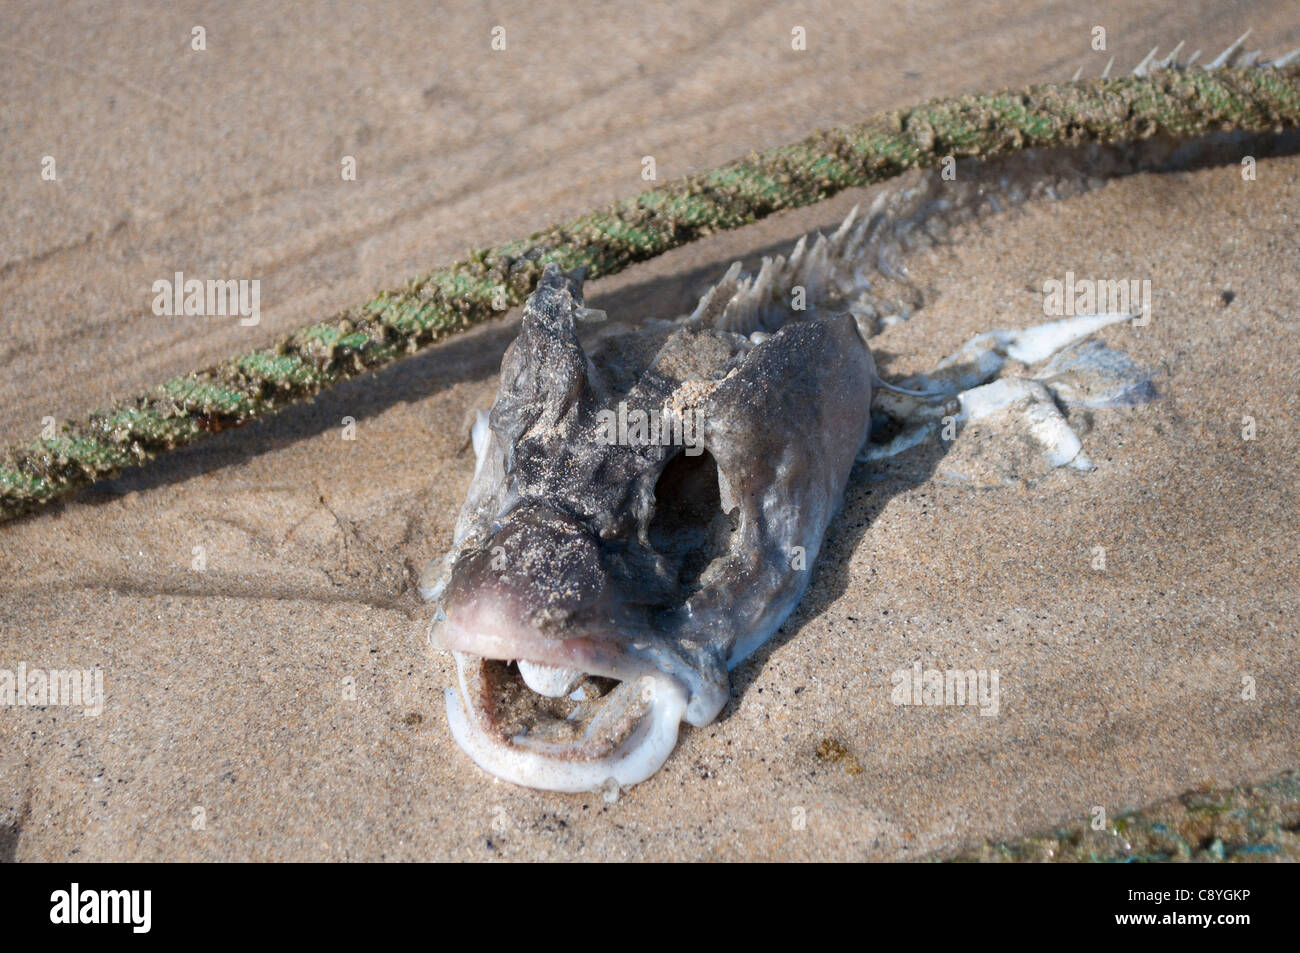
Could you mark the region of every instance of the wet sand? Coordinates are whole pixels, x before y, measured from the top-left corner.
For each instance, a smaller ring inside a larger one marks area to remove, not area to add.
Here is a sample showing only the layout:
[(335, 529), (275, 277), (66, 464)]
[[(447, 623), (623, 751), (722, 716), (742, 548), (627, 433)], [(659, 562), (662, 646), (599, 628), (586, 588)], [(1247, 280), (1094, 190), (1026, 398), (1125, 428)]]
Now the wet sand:
[[(1101, 338), (1160, 371), (1157, 403), (1094, 413), (1083, 443), (1097, 471), (1056, 474), (1032, 487), (977, 491), (935, 478), (940, 448), (922, 448), (883, 467), (859, 466), (804, 601), (776, 638), (733, 674), (733, 700), (713, 726), (685, 730), (664, 769), (617, 800), (531, 792), (491, 781), (461, 754), (448, 735), (440, 692), (453, 681), (449, 658), (429, 652), (414, 579), (446, 547), (473, 465), (463, 428), (466, 412), (490, 399), (513, 315), (379, 374), (90, 490), (72, 503), (0, 528), (0, 669), (102, 668), (106, 703), (96, 719), (66, 708), (0, 708), (0, 856), (18, 859), (914, 859), (1116, 814), (1196, 788), (1256, 783), (1300, 764), (1298, 365), (1300, 157), (1261, 159), (1254, 183), (1233, 166), (1115, 181), (1094, 193), (997, 216), (908, 261), (926, 308), (873, 341), (886, 378), (926, 369), (977, 332), (1040, 322), (1043, 279), (1074, 273), (1151, 278), (1153, 323), (1105, 329)], [(524, 234), (639, 189), (643, 155), (667, 178), (928, 96), (1015, 86), (1135, 63), (1156, 43), (1218, 51), (1246, 28), (1273, 55), (1300, 45), (1300, 10), (1277, 3), (1040, 5), (934, 3), (778, 9), (692, 4), (655, 12), (620, 3), (600, 18), (523, 4), (487, 18), (394, 4), (355, 18), (285, 6), (280, 16), (179, 7), (161, 16), (120, 3), (59, 14), (16, 2), (2, 11), (0, 142), (0, 440), (34, 436), (44, 416), (71, 417), (345, 307), (476, 246)], [(677, 315), (730, 264), (839, 221), (858, 193), (692, 245), (588, 288), (589, 304), (621, 317)], [(156, 317), (149, 309), (151, 283), (175, 272), (262, 280), (262, 321)], [(922, 665), (1000, 672), (999, 713), (892, 705), (891, 673)], [(1108, 26), (1108, 53), (1088, 49), (1094, 21)], [(807, 27), (809, 50), (790, 51), (791, 26)], [(507, 26), (507, 51), (488, 49), (494, 23)], [(189, 50), (192, 25), (205, 25), (208, 51)], [(340, 180), (341, 156), (357, 157), (357, 181)], [(40, 180), (44, 154), (56, 156), (57, 181)]]

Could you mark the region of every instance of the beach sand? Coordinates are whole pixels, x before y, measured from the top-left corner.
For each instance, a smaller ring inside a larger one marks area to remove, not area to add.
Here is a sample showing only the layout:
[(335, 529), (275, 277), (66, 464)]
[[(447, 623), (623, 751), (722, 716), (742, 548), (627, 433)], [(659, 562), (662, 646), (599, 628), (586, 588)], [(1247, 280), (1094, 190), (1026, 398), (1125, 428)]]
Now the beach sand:
[[(218, 436), (0, 530), (0, 669), (102, 669), (105, 703), (98, 718), (67, 707), (0, 708), (0, 859), (920, 859), (1117, 813), (1198, 787), (1256, 783), (1300, 764), (1300, 485), (1299, 481), (1300, 157), (1261, 159), (1250, 183), (1235, 165), (1119, 180), (1089, 194), (995, 216), (908, 260), (926, 307), (872, 342), (887, 379), (928, 368), (975, 333), (1042, 321), (1041, 283), (1066, 274), (1150, 278), (1155, 301), (1149, 327), (1111, 326), (1100, 337), (1159, 371), (1160, 400), (1136, 409), (1095, 411), (1083, 443), (1097, 470), (1058, 473), (1032, 487), (978, 490), (942, 481), (939, 447), (857, 470), (805, 598), (779, 635), (733, 674), (733, 699), (714, 725), (684, 731), (663, 770), (615, 800), (521, 790), (480, 773), (450, 740), (442, 700), (453, 666), (425, 644), (429, 614), (413, 590), (423, 565), (445, 552), (472, 469), (465, 414), (490, 400), (514, 315), (276, 416)], [(1248, 27), (1271, 55), (1300, 46), (1300, 10), (1292, 3), (948, 3), (801, 4), (796, 15), (756, 4), (612, 4), (597, 17), (557, 3), (431, 16), (425, 4), (383, 4), (347, 15), (298, 5), (242, 7), (6, 4), (0, 15), (0, 441), (34, 437), (44, 417), (70, 418), (339, 310), (473, 248), (519, 236), (644, 188), (642, 156), (654, 155), (661, 180), (932, 96), (1019, 86), (1134, 64), (1156, 43), (1217, 52)], [(842, 218), (861, 192), (691, 245), (588, 287), (588, 304), (626, 318), (678, 315), (735, 258), (753, 259)], [(262, 321), (153, 315), (151, 284), (173, 275), (260, 278)], [(892, 705), (891, 673), (923, 666), (999, 671), (999, 712)], [(1108, 52), (1089, 49), (1092, 25), (1107, 26)], [(790, 50), (793, 26), (807, 28), (808, 50)], [(489, 49), (495, 24), (506, 26), (507, 50)], [(42, 156), (55, 156), (57, 181), (41, 180)], [(207, 50), (189, 48), (194, 25), (205, 26)], [(347, 155), (357, 158), (357, 181), (339, 176)]]

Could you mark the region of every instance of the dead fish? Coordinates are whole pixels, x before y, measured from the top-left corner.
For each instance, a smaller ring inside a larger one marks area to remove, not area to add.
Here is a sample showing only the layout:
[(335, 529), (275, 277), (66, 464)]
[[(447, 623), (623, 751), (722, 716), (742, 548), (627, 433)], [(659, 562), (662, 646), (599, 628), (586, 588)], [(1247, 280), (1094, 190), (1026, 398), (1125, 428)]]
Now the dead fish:
[[(800, 601), (857, 459), (881, 459), (920, 443), (943, 419), (1003, 419), (1040, 445), (1045, 467), (1091, 468), (1050, 387), (1053, 380), (1068, 382), (1096, 407), (1150, 398), (1139, 369), (1115, 350), (1081, 349), (1035, 373), (1057, 351), (1133, 314), (1083, 315), (1019, 331), (995, 331), (977, 337), (909, 388), (885, 383), (877, 373), (867, 337), (908, 312), (904, 270), (892, 252), (922, 224), (961, 218), (970, 203), (935, 200), (933, 180), (920, 180), (883, 194), (865, 216), (855, 210), (834, 234), (798, 243), (789, 257), (766, 258), (756, 276), (732, 266), (689, 317), (627, 329), (584, 307), (581, 278), (549, 265), (524, 308), (520, 333), (504, 355), (496, 401), (473, 427), (476, 469), (446, 560), (427, 571), (422, 593), (438, 607), (430, 642), (454, 654), (459, 685), (445, 693), (451, 730), (460, 747), (486, 771), (516, 784), (557, 791), (613, 790), (645, 780), (669, 758), (682, 721), (698, 727), (713, 721), (730, 697), (728, 673), (773, 635)], [(887, 444), (871, 444), (873, 398), (887, 392), (902, 434)], [(1027, 199), (1032, 190), (991, 190), (972, 177), (971, 201)], [(804, 311), (790, 306), (795, 287), (808, 298)], [(1002, 376), (1014, 366), (1027, 376)]]
[[(870, 392), (877, 379), (871, 353), (849, 313), (829, 314), (794, 322), (759, 340), (696, 320), (670, 330), (606, 339), (607, 347), (589, 358), (578, 341), (581, 283), (550, 265), (525, 308), (520, 335), (504, 356), (499, 394), (479, 435), (480, 461), (456, 534), (457, 553), (441, 597), (438, 644), (456, 653), (461, 692), (447, 698), (456, 741), (485, 769), (517, 783), (560, 791), (637, 783), (658, 769), (675, 744), (680, 720), (701, 727), (714, 719), (730, 697), (727, 672), (772, 635), (797, 604), (870, 425)], [(683, 435), (698, 426), (697, 453)]]

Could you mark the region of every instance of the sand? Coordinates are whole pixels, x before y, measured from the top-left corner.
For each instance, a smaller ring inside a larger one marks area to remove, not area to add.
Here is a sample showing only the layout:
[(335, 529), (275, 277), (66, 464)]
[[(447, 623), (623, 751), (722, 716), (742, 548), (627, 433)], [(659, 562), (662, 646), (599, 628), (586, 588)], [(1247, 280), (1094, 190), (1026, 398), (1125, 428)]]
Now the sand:
[[(685, 731), (665, 768), (618, 799), (533, 792), (491, 781), (449, 739), (441, 693), (453, 681), (449, 658), (429, 651), (414, 578), (445, 547), (472, 470), (464, 414), (490, 398), (511, 319), (438, 347), (391, 370), (87, 491), (75, 502), (0, 528), (0, 669), (102, 669), (106, 704), (99, 718), (66, 707), (0, 708), (0, 856), (21, 860), (282, 859), (915, 859), (1116, 813), (1197, 787), (1257, 782), (1300, 764), (1297, 365), (1300, 158), (1261, 159), (1254, 183), (1232, 166), (1123, 180), (1087, 195), (995, 218), (910, 261), (926, 309), (875, 341), (887, 377), (924, 369), (978, 331), (1041, 321), (1041, 282), (1067, 272), (1150, 277), (1155, 300), (1151, 326), (1107, 328), (1102, 338), (1159, 370), (1160, 400), (1141, 409), (1097, 412), (1083, 441), (1097, 471), (1056, 475), (1033, 487), (979, 491), (940, 482), (934, 448), (877, 468), (859, 467), (806, 599), (778, 636), (733, 675), (733, 700), (714, 725)], [(372, 12), (249, 8), (4, 5), (0, 35), (0, 440), (32, 437), (45, 416), (71, 417), (340, 309), (473, 247), (516, 236), (640, 189), (643, 155), (667, 178), (798, 137), (817, 127), (935, 96), (1055, 80), (1139, 60), (1154, 43), (1219, 50), (1248, 26), (1272, 54), (1300, 45), (1300, 9), (1278, 3), (915, 3), (801, 4), (797, 15), (757, 5), (614, 3), (597, 17), (558, 3), (431, 15), (426, 4), (379, 4)], [(852, 195), (691, 246), (588, 288), (589, 303), (616, 316), (676, 315), (736, 257), (752, 257), (836, 221), (861, 195)], [(150, 286), (175, 272), (262, 280), (262, 322), (154, 316)], [(999, 712), (891, 705), (891, 673), (922, 665), (999, 671)], [(1088, 49), (1094, 22), (1108, 27), (1108, 53)], [(792, 26), (807, 27), (808, 51), (790, 51)], [(507, 51), (488, 48), (494, 24), (507, 26)], [(342, 156), (357, 157), (357, 181), (340, 179)], [(205, 26), (207, 51), (189, 49), (193, 25)], [(43, 155), (56, 157), (57, 181), (41, 181)], [(1242, 440), (1242, 416), (1255, 418), (1256, 439)]]

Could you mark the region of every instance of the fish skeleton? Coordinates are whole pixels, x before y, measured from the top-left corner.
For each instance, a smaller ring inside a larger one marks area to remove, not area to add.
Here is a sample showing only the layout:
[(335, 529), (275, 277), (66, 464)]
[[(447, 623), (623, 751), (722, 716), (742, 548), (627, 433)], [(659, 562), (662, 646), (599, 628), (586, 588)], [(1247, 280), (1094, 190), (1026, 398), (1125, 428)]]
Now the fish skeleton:
[[(699, 727), (713, 720), (730, 697), (727, 672), (770, 638), (799, 602), (855, 463), (915, 446), (945, 408), (958, 420), (983, 418), (1014, 405), (1032, 425), (1051, 466), (1091, 467), (1045, 383), (1025, 378), (991, 379), (1009, 362), (1040, 363), (1099, 328), (1135, 317), (1131, 314), (1084, 315), (1018, 332), (985, 334), (925, 378), (928, 391), (888, 390), (875, 368), (861, 313), (818, 307), (795, 312), (779, 302), (799, 280), (814, 286), (814, 300), (844, 295), (814, 285), (859, 256), (872, 219), (853, 213), (835, 234), (771, 261), (752, 280), (733, 267), (688, 318), (600, 334), (584, 349), (580, 331), (601, 319), (584, 308), (580, 279), (550, 266), (524, 308), (520, 333), (504, 355), (496, 402), (474, 425), (475, 473), (455, 531), (454, 548), (424, 595), (439, 603), (434, 641), (455, 655), (459, 686), (447, 695), (451, 732), (476, 762), (502, 779), (537, 788), (578, 791), (633, 784), (652, 774), (671, 753), (682, 720)], [(890, 395), (897, 418), (912, 425), (892, 445), (870, 445), (873, 395)], [(1141, 391), (1142, 371), (1122, 361), (1107, 393)], [(1106, 358), (1075, 361), (1094, 376), (1123, 356), (1093, 339)], [(985, 367), (975, 387), (965, 377), (972, 363)], [(846, 279), (851, 292), (863, 278), (860, 273)], [(1074, 365), (1051, 366), (1057, 378)]]
[[(519, 333), (503, 357), (496, 401), (474, 424), (475, 471), (448, 555), (425, 571), (420, 592), (437, 607), (430, 642), (455, 657), (457, 686), (445, 692), (450, 729), (458, 744), (483, 769), (514, 784), (555, 791), (616, 790), (648, 778), (670, 757), (682, 720), (698, 728), (714, 720), (730, 698), (728, 673), (773, 635), (798, 604), (857, 462), (880, 462), (930, 439), (945, 426), (985, 425), (1033, 448), (1038, 473), (1094, 468), (1069, 421), (1070, 408), (1132, 406), (1157, 397), (1151, 374), (1094, 335), (1108, 326), (1141, 319), (1134, 311), (1081, 314), (1019, 330), (996, 330), (977, 336), (926, 374), (889, 385), (877, 373), (868, 340), (886, 326), (910, 318), (918, 303), (901, 257), (915, 247), (942, 242), (951, 227), (1038, 197), (1065, 198), (1137, 170), (1182, 167), (1234, 144), (1208, 140), (1196, 148), (1164, 142), (1036, 151), (996, 160), (964, 162), (955, 181), (934, 172), (913, 173), (880, 194), (865, 215), (855, 209), (831, 235), (800, 239), (788, 256), (767, 257), (753, 276), (734, 263), (686, 317), (622, 325), (584, 306), (581, 277), (549, 264), (523, 310)], [(985, 471), (947, 474), (986, 485), (1030, 478), (1019, 465), (999, 473), (996, 454), (983, 453)]]

